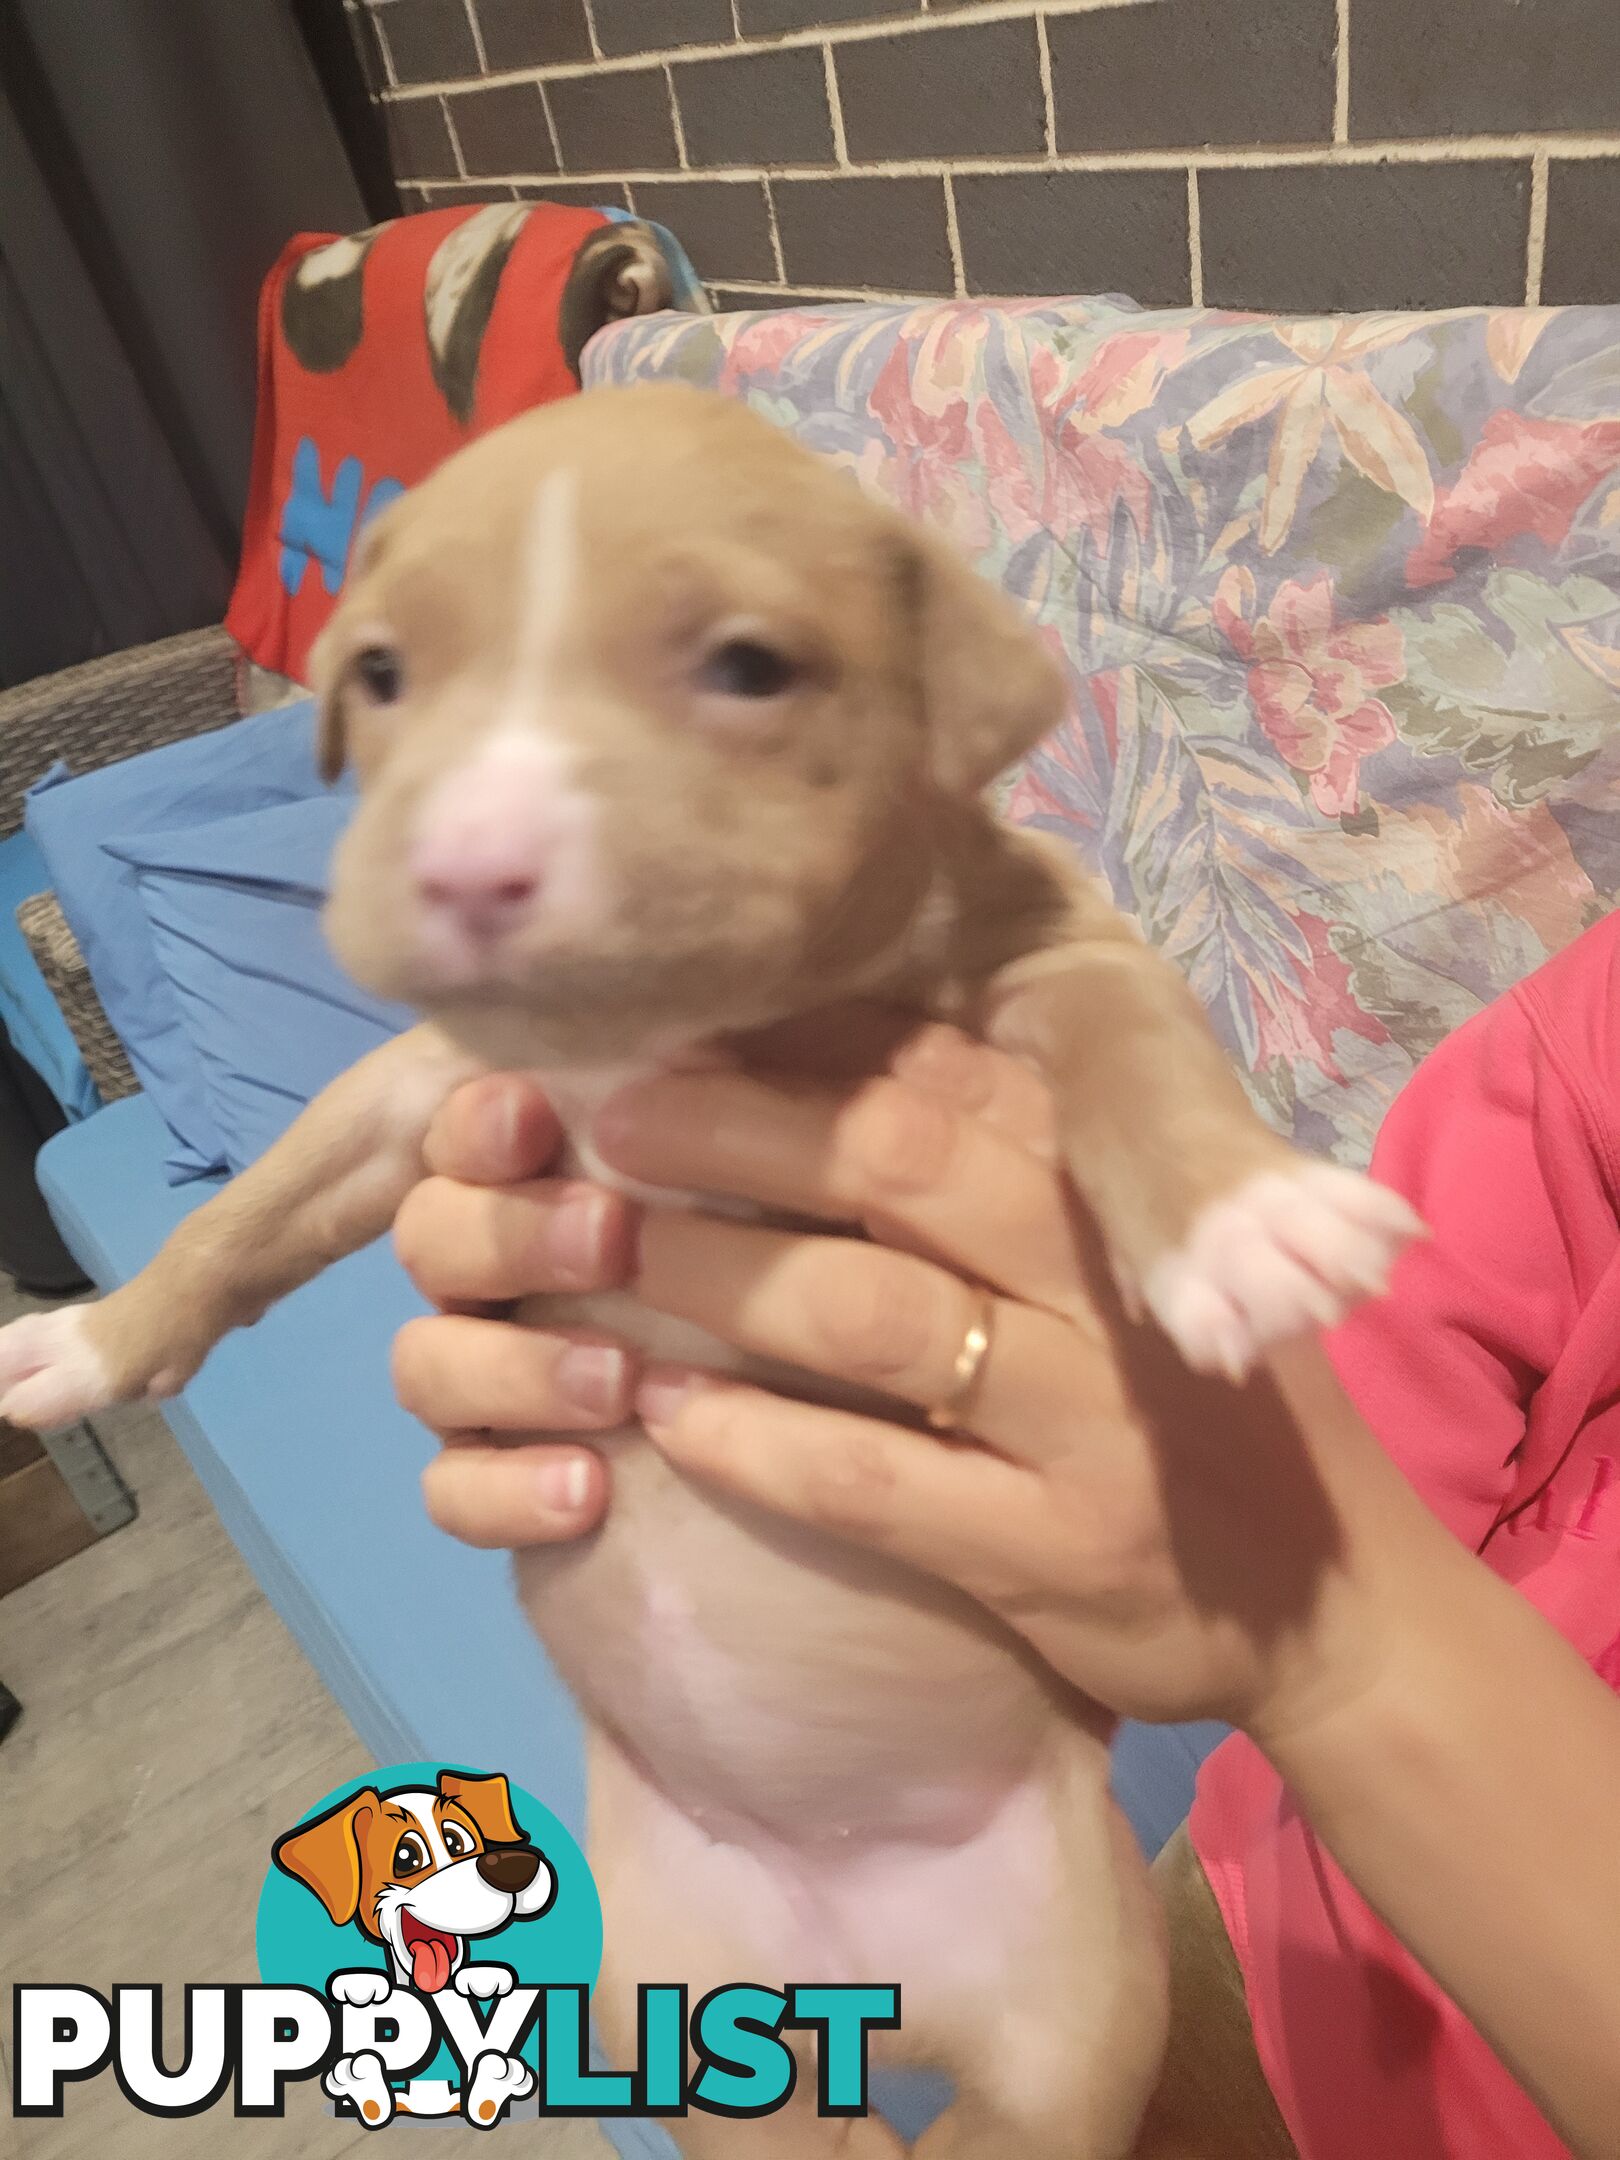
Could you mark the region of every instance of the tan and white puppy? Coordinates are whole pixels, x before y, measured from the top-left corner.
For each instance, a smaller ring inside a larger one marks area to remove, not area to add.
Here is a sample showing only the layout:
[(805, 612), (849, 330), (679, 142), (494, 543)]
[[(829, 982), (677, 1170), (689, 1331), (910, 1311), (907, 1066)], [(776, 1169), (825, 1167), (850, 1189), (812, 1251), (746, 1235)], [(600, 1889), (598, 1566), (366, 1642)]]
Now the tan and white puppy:
[[(954, 1019), (1036, 1063), (1054, 1089), (1063, 1154), (1122, 1284), (1196, 1365), (1242, 1371), (1264, 1348), (1375, 1291), (1415, 1222), (1401, 1202), (1345, 1171), (1304, 1160), (1260, 1124), (1187, 988), (1048, 842), (1000, 827), (981, 798), (988, 781), (1062, 716), (1062, 677), (1012, 605), (943, 547), (735, 403), (674, 386), (598, 392), (529, 415), (463, 451), (371, 525), (317, 662), (326, 758), (357, 767), (362, 799), (337, 861), (328, 928), (354, 975), (430, 1017), (326, 1090), (268, 1156), (187, 1221), (148, 1269), (99, 1305), (18, 1322), (0, 1337), (0, 1414), (37, 1424), (183, 1384), (221, 1334), (385, 1227), (420, 1170), (423, 1129), (449, 1087), (489, 1065), (539, 1070), (587, 1152), (590, 1109), (627, 1072), (714, 1057), (716, 1042), (856, 994)], [(935, 2160), (1115, 2160), (1127, 2150), (1161, 2050), (1165, 1985), (1151, 1894), (1108, 1789), (1108, 1716), (1055, 1683), (1020, 1642), (966, 1598), (903, 1567), (713, 1499), (628, 1429), (612, 1441), (614, 1502), (604, 1529), (575, 1548), (521, 1556), (518, 1592), (588, 1720), (592, 1859), (605, 1901), (608, 1953), (595, 2009), (611, 2049), (634, 2051), (637, 1980), (686, 1980), (696, 1996), (739, 1976), (902, 1983), (903, 2022), (888, 2055), (949, 2070), (960, 2097), (917, 2149)], [(688, 2155), (872, 2160), (900, 2149), (880, 2121), (819, 2121), (806, 2100), (746, 2125), (694, 2113), (672, 2127)], [(620, 1330), (662, 1355), (737, 1368), (727, 1348), (614, 1297), (545, 1303), (544, 1317)]]

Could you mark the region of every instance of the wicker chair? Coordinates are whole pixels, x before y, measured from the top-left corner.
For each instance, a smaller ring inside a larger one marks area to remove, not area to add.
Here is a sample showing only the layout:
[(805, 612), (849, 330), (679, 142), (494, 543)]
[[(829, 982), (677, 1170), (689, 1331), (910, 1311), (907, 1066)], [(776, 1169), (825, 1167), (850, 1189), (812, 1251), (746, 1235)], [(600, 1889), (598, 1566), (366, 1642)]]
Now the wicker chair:
[[(224, 726), (239, 717), (236, 647), (221, 627), (182, 634), (63, 670), (0, 693), (0, 838), (15, 832), (22, 824), (24, 791), (60, 757), (82, 773), (156, 746)], [(45, 892), (20, 904), (17, 919), (99, 1090), (108, 1100), (134, 1093), (138, 1086), (124, 1050), (102, 1009), (78, 946), (52, 893)]]

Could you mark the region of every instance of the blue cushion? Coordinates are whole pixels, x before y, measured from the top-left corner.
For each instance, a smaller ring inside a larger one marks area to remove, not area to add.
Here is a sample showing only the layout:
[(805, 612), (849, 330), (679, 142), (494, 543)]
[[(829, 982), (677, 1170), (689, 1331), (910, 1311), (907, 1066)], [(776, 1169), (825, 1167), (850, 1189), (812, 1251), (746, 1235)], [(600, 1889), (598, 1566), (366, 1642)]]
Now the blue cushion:
[(15, 910), (22, 901), (51, 887), (51, 874), (33, 839), (24, 831), (0, 841), (0, 1019), (14, 1047), (42, 1079), (71, 1121), (85, 1117), (100, 1106), (100, 1097), (59, 1008), (36, 963), (16, 919)]
[(28, 792), (25, 817), (66, 917), (82, 949), (105, 1013), (127, 1048), (132, 1066), (168, 1127), (167, 1173), (176, 1182), (222, 1166), (227, 1156), (208, 1101), (200, 1062), (185, 1032), (175, 994), (162, 974), (131, 866), (106, 851), (104, 841), (146, 832), (165, 832), (324, 792), (315, 764), (313, 702), (304, 700), (79, 776), (60, 763)]
[(314, 1094), (364, 1054), (416, 1020), (411, 1010), (373, 998), (342, 973), (319, 928), (331, 853), (352, 809), (352, 797), (324, 794), (175, 832), (109, 840), (106, 852), (131, 868), (161, 968), (200, 1066), (208, 1109), (229, 1168), (238, 1171), (266, 1151)]

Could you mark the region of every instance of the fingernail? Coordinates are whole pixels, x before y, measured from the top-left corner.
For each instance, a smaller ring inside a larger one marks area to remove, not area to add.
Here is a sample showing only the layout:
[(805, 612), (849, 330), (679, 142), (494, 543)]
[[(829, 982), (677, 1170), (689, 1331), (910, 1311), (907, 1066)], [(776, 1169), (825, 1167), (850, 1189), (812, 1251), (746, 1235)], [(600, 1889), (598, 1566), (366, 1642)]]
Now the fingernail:
[(551, 1513), (571, 1516), (579, 1513), (586, 1503), (590, 1482), (590, 1466), (581, 1456), (543, 1463), (535, 1475), (541, 1503)]
[(661, 1431), (673, 1422), (687, 1398), (696, 1390), (700, 1383), (695, 1375), (673, 1373), (646, 1376), (638, 1388), (635, 1400), (635, 1411), (650, 1432)]
[(627, 1380), (627, 1362), (623, 1350), (609, 1346), (574, 1345), (561, 1352), (554, 1375), (558, 1390), (568, 1403), (586, 1414), (605, 1417), (614, 1414), (623, 1402)]
[(505, 1164), (513, 1159), (518, 1145), (521, 1105), (514, 1089), (503, 1085), (492, 1090), (482, 1106), (480, 1118), (485, 1146), (496, 1161)]
[(552, 1262), (575, 1283), (594, 1286), (602, 1280), (605, 1268), (608, 1228), (611, 1202), (608, 1195), (587, 1187), (566, 1196), (550, 1219), (545, 1238)]

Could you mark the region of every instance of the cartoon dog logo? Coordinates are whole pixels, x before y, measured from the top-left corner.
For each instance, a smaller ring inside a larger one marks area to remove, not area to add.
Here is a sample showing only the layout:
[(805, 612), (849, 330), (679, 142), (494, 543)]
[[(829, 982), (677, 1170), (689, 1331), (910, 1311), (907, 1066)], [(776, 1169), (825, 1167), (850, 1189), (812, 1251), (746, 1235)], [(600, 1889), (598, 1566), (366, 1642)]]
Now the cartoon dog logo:
[[(409, 1988), (429, 1997), (445, 1989), (481, 2001), (507, 1994), (515, 1979), (509, 1966), (470, 1962), (467, 1945), (521, 1920), (535, 1920), (550, 1910), (557, 1893), (556, 1875), (542, 1852), (529, 1843), (513, 1814), (509, 1781), (502, 1775), (476, 1776), (445, 1770), (432, 1788), (363, 1789), (275, 1840), (271, 1855), (277, 1867), (312, 1891), (337, 1926), (353, 1925), (388, 1953), (388, 1974), (371, 1969), (332, 1975), (331, 1992), (340, 2003), (380, 2003), (393, 1988)], [(337, 2062), (325, 2081), (330, 2095), (351, 2100), (369, 2127), (381, 2127), (399, 2104), (374, 2053)], [(482, 2127), (494, 2120), (486, 2104), (498, 2086), (501, 2106), (533, 2086), (532, 2072), (519, 2060), (482, 2055), (465, 2113)]]

